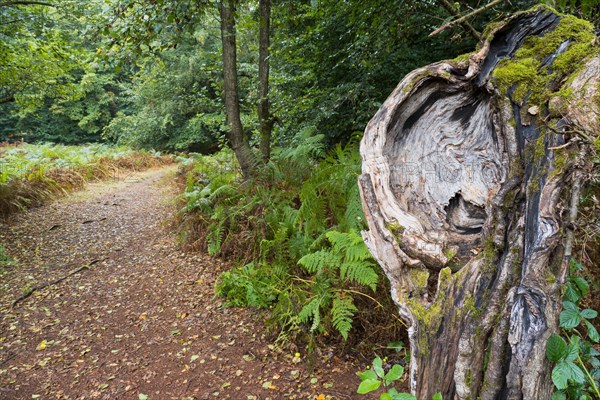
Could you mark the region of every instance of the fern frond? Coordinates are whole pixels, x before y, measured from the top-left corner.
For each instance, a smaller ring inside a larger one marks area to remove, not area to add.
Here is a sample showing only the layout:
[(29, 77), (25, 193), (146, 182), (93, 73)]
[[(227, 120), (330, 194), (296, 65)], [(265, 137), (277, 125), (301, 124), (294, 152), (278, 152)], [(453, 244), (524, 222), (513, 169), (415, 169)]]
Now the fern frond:
[(353, 237), (351, 233), (334, 231), (330, 231), (325, 234), (327, 238), (332, 245), (335, 252), (343, 253), (348, 247), (353, 245)]
[(340, 262), (340, 258), (335, 254), (329, 251), (325, 250), (321, 250), (316, 252), (308, 254), (302, 257), (298, 262), (298, 264), (304, 267), (306, 271), (312, 274), (321, 273), (326, 266), (336, 265)]
[(300, 322), (305, 324), (309, 322), (311, 318), (313, 322), (309, 331), (313, 332), (319, 328), (321, 322), (320, 309), (321, 300), (317, 297), (315, 297), (305, 304), (298, 314), (298, 318)]
[(362, 207), (362, 203), (358, 186), (356, 183), (350, 190), (347, 204), (346, 209), (344, 216), (346, 221), (346, 225), (351, 229), (359, 230), (363, 228), (365, 224), (364, 214)]
[(354, 306), (352, 297), (347, 296), (343, 296), (343, 292), (339, 292), (333, 300), (332, 308), (331, 312), (332, 316), (332, 324), (335, 329), (339, 331), (343, 338), (347, 340), (349, 331), (351, 330), (354, 313), (359, 310)]
[(225, 230), (224, 224), (221, 222), (220, 222), (209, 225), (209, 233), (207, 236), (208, 249), (208, 253), (213, 256), (218, 255), (221, 249), (222, 244)]
[(238, 197), (238, 192), (234, 186), (229, 184), (225, 184), (216, 188), (208, 197), (209, 202), (213, 204), (217, 202), (222, 202), (226, 200), (231, 200), (231, 197)]
[(357, 261), (351, 262), (345, 261), (340, 267), (340, 271), (342, 279), (346, 278), (355, 283), (360, 285), (369, 287), (375, 293), (379, 277), (374, 268), (374, 263), (367, 261)]

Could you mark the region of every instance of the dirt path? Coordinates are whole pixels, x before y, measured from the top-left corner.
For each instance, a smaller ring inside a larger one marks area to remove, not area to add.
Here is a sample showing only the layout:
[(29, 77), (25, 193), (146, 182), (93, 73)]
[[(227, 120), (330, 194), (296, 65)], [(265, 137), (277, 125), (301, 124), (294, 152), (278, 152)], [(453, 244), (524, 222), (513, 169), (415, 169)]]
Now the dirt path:
[[(213, 286), (218, 273), (228, 267), (223, 262), (198, 253), (184, 253), (177, 247), (175, 235), (166, 226), (173, 211), (173, 166), (132, 175), (119, 182), (91, 185), (87, 190), (50, 205), (13, 216), (0, 224), (0, 242), (17, 261), (16, 265), (0, 269), (0, 399), (213, 399), (312, 399), (321, 394), (340, 399), (362, 398), (354, 395), (359, 379), (353, 374), (360, 368), (327, 352), (317, 356), (312, 371), (305, 360), (294, 364), (291, 354), (270, 349), (262, 324), (254, 321), (249, 310), (223, 308), (214, 295)], [(11, 303), (32, 287), (57, 279), (84, 265), (91, 265), (59, 283), (37, 291), (11, 309)]]

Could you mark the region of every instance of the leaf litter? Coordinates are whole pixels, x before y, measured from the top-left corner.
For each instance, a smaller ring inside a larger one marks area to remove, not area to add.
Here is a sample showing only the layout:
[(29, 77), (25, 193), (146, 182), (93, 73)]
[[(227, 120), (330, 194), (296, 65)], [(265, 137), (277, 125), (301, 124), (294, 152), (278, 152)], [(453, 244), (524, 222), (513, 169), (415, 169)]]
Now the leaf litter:
[(214, 294), (214, 283), (220, 272), (232, 268), (227, 262), (198, 253), (182, 252), (168, 223), (175, 210), (174, 166), (144, 171), (119, 182), (91, 184), (86, 190), (51, 204), (9, 217), (0, 223), (0, 242), (16, 262), (0, 270), (0, 399), (214, 399), (357, 399), (357, 361), (350, 358), (315, 357), (311, 365), (297, 354), (287, 354), (274, 348), (264, 334), (264, 327), (252, 310), (224, 308)]

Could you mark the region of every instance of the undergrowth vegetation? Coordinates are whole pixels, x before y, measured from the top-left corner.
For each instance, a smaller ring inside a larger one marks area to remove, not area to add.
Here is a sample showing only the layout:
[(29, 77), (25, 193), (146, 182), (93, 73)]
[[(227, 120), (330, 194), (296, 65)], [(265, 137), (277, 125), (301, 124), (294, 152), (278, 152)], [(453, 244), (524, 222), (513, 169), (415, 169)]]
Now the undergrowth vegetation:
[[(322, 136), (312, 134), (312, 130), (305, 130), (298, 135), (292, 145), (275, 152), (271, 160), (254, 180), (242, 182), (231, 151), (224, 150), (217, 154), (189, 160), (184, 208), (182, 215), (184, 240), (215, 255), (237, 260), (239, 266), (223, 274), (217, 286), (217, 294), (224, 297), (228, 305), (257, 307), (270, 310), (270, 321), (279, 343), (283, 344), (300, 339), (311, 347), (328, 337), (341, 338), (353, 344), (367, 346), (382, 338), (399, 337), (402, 327), (376, 263), (372, 258), (360, 234), (364, 221), (357, 183), (360, 165), (356, 139), (345, 147), (338, 146), (329, 154), (325, 153)], [(351, 327), (359, 334), (351, 336)]]
[(142, 151), (134, 151), (125, 147), (115, 147), (99, 144), (79, 146), (19, 144), (21, 145), (3, 145), (0, 149), (0, 215), (5, 215), (11, 212), (40, 204), (62, 193), (82, 188), (87, 181), (117, 177), (120, 170), (141, 170), (171, 162), (171, 156), (162, 156), (158, 153)]

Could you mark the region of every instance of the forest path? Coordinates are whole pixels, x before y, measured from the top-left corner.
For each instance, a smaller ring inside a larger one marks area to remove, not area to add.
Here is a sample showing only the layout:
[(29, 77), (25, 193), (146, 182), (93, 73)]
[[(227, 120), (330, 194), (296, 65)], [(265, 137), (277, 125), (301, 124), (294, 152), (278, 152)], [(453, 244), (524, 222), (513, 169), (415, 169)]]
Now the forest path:
[[(253, 320), (250, 310), (226, 308), (214, 296), (214, 282), (219, 273), (228, 268), (225, 262), (202, 254), (183, 252), (177, 245), (176, 235), (168, 225), (175, 210), (175, 166), (122, 176), (117, 182), (98, 183), (52, 204), (15, 215), (0, 223), (0, 242), (17, 263), (0, 269), (0, 399), (209, 399), (312, 399), (321, 394), (338, 399), (361, 398), (355, 394), (358, 379), (353, 373), (360, 368), (327, 352), (319, 353), (311, 371), (305, 361), (294, 363), (291, 354), (274, 350), (265, 336), (263, 325)], [(12, 303), (33, 287), (61, 278), (83, 266), (89, 266), (60, 282), (36, 291), (11, 308)]]

